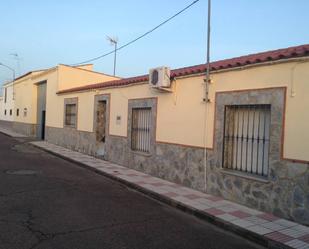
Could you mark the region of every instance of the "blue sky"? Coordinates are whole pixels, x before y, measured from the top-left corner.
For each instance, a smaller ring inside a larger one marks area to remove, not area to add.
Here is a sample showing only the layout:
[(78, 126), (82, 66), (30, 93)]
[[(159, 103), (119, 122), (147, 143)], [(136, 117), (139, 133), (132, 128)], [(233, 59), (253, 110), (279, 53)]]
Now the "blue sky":
[[(112, 49), (105, 35), (118, 36), (120, 46), (147, 31), (192, 2), (194, 0), (147, 0), (106, 1), (100, 0), (67, 0), (39, 1), (31, 0), (25, 1), (11, 0), (1, 2), (0, 28), (1, 32), (0, 47), (0, 61), (16, 69), (17, 74), (42, 68), (52, 67), (59, 63), (70, 64), (79, 62), (97, 56)], [(212, 17), (211, 60), (217, 60), (262, 51), (309, 43), (309, 17), (308, 13), (309, 0), (212, 0)], [(147, 73), (149, 68), (164, 65), (174, 68), (205, 63), (206, 46), (207, 0), (201, 0), (184, 13), (176, 18), (153, 33), (118, 53), (117, 74), (123, 77), (133, 76)], [(94, 62), (95, 70), (111, 74), (113, 70), (113, 56), (108, 56), (101, 60)], [(11, 73), (7, 69), (0, 67), (0, 83), (11, 78)], [(21, 59), (21, 71), (10, 53), (18, 53)]]

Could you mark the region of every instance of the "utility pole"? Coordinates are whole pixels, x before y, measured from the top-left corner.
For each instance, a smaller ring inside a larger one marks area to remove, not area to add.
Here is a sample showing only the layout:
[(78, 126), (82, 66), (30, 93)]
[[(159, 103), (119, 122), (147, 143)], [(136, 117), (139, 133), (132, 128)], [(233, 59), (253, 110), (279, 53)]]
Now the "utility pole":
[(209, 92), (210, 74), (210, 40), (211, 26), (210, 21), (211, 23), (211, 0), (208, 0), (208, 17), (207, 34), (207, 46), (206, 71), (206, 94), (205, 101), (208, 102), (209, 100)]
[(209, 93), (210, 73), (210, 41), (211, 23), (210, 25), (211, 19), (211, 0), (208, 0), (208, 10), (207, 37), (207, 48), (206, 63), (206, 67), (205, 88), (205, 100), (204, 98), (205, 103), (205, 107), (204, 126), (204, 189), (206, 193), (207, 191), (207, 166), (208, 168), (207, 162), (208, 158), (207, 157), (207, 128), (208, 116), (207, 118), (208, 110), (208, 105), (210, 101), (209, 97)]
[(116, 71), (116, 63), (117, 51), (117, 47), (118, 39), (116, 38), (112, 38), (108, 36), (107, 35), (107, 40), (110, 41), (111, 45), (114, 45), (114, 70), (113, 74), (115, 77)]

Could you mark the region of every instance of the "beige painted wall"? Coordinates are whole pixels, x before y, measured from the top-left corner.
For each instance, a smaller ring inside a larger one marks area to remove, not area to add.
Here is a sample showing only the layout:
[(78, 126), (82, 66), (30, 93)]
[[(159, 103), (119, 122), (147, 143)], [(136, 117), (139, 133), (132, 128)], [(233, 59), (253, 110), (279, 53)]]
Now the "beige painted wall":
[[(14, 104), (14, 112), (13, 110), (14, 115), (12, 115), (12, 121), (21, 122), (23, 123), (34, 124), (36, 123), (36, 110), (37, 106), (36, 103), (37, 91), (33, 81), (32, 78), (42, 73), (42, 71), (37, 71), (23, 77), (19, 79), (14, 82), (14, 87), (15, 97), (13, 102)], [(24, 111), (25, 107), (27, 110), (27, 114), (28, 115), (24, 116)], [(19, 116), (16, 115), (17, 109), (19, 109)]]
[[(137, 98), (158, 97), (157, 130), (156, 137), (157, 141), (203, 147), (205, 146), (203, 133), (205, 116), (204, 89), (203, 76), (195, 76), (176, 80), (173, 84), (174, 93), (162, 93), (149, 89), (148, 84), (143, 84), (134, 86), (101, 90), (97, 92), (87, 92), (56, 96), (53, 105), (58, 112), (53, 112), (52, 122), (48, 122), (48, 125), (56, 127), (63, 127), (63, 108), (64, 98), (71, 97), (79, 97), (78, 129), (85, 131), (93, 131), (93, 121), (94, 95), (106, 93), (111, 94), (110, 134), (120, 136), (127, 136), (127, 132), (128, 100)], [(248, 89), (256, 89), (274, 87), (287, 87), (285, 131), (285, 139), (284, 156), (288, 158), (309, 161), (309, 134), (308, 130), (309, 116), (309, 112), (303, 111), (309, 109), (309, 63), (289, 62), (248, 68), (244, 70), (235, 70), (212, 74), (212, 78), (213, 82), (210, 87), (210, 98), (211, 102), (208, 105), (207, 123), (206, 128), (207, 139), (206, 146), (210, 148), (213, 146), (214, 110), (215, 93), (221, 91), (230, 91)], [(116, 124), (116, 115), (121, 116), (121, 124)]]
[(93, 64), (86, 64), (84, 65), (76, 66), (76, 68), (78, 68), (88, 70), (93, 71)]
[[(19, 122), (31, 124), (35, 124), (36, 122), (36, 98), (37, 94), (36, 87), (33, 83), (30, 77), (27, 77), (27, 78), (18, 83), (16, 83), (14, 87), (15, 89), (15, 113), (16, 115), (16, 110), (19, 109), (19, 114), (18, 118), (15, 114), (14, 121)], [(27, 109), (27, 113), (28, 114), (24, 115), (24, 111), (25, 107)]]
[[(57, 70), (54, 70), (53, 73), (43, 75), (47, 81), (47, 88), (46, 111), (47, 114), (46, 119), (46, 125), (54, 127), (63, 127), (63, 113), (64, 103), (63, 98), (56, 95), (56, 92), (66, 89), (90, 84), (91, 83), (96, 83), (108, 81), (117, 79), (119, 78), (107, 75), (86, 70), (75, 68), (63, 65), (59, 65)], [(87, 109), (87, 106), (92, 104), (93, 108), (93, 100), (87, 98), (82, 95), (78, 96), (80, 100), (86, 104), (83, 106), (79, 107), (79, 112), (82, 113), (85, 111), (85, 113), (91, 116), (93, 112), (93, 109)], [(92, 128), (92, 124), (88, 119), (89, 123), (82, 121), (78, 123), (78, 129), (85, 130), (89, 130), (90, 124)], [(42, 78), (37, 80), (44, 80)]]
[(112, 80), (119, 79), (116, 77), (107, 75), (82, 69), (82, 68), (71, 67), (63, 65), (59, 65), (58, 68), (58, 74), (59, 80), (58, 87), (58, 91), (71, 88), (76, 87), (82, 86), (86, 84), (98, 83)]

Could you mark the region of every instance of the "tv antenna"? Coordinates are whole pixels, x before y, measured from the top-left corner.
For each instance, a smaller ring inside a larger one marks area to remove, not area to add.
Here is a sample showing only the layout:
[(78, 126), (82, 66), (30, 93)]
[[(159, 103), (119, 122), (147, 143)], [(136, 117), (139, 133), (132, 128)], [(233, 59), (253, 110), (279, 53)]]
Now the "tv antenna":
[(109, 41), (111, 45), (114, 45), (114, 69), (113, 74), (115, 77), (116, 69), (116, 64), (117, 50), (118, 38), (116, 37), (112, 37), (106, 36), (107, 40)]

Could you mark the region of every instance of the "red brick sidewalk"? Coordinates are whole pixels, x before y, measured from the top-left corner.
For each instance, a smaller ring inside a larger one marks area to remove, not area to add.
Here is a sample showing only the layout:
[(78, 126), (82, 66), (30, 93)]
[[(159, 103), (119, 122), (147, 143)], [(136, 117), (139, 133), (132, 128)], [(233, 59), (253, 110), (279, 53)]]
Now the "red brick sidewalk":
[(129, 185), (160, 200), (213, 222), (216, 224), (245, 236), (271, 248), (286, 248), (309, 249), (309, 227), (304, 226), (287, 220), (276, 217), (270, 214), (255, 210), (226, 200), (169, 182), (128, 168), (73, 151), (42, 141), (30, 143), (52, 153), (79, 164), (92, 169), (97, 172)]

